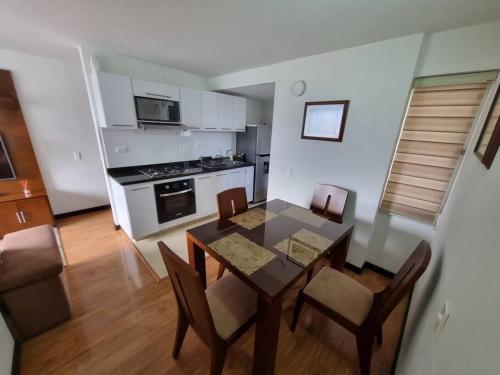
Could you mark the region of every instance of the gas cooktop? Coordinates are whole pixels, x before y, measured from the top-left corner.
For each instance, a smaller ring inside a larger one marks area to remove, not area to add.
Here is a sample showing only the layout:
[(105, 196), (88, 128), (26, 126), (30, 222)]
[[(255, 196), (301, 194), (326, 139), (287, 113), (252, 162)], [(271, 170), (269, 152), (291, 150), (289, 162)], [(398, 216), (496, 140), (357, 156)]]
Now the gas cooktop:
[(198, 173), (202, 172), (202, 168), (185, 168), (181, 166), (163, 166), (159, 167), (147, 167), (137, 170), (141, 173), (147, 176), (153, 178), (182, 176), (180, 175), (187, 174)]

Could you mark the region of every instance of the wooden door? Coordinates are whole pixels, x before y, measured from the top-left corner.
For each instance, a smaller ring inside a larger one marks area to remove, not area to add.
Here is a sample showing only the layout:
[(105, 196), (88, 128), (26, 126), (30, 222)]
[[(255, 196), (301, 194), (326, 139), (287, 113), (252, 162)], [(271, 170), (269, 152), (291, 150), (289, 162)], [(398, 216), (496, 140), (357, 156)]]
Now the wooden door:
[(15, 202), (7, 202), (5, 203), (0, 203), (0, 236), (4, 236), (5, 234), (17, 231), (23, 229), (22, 222), (18, 212), (17, 206)]
[(54, 222), (50, 207), (46, 198), (44, 197), (38, 197), (40, 198), (35, 198), (20, 200), (16, 202), (18, 212), (21, 217), (23, 229), (45, 224), (49, 224), (54, 225)]

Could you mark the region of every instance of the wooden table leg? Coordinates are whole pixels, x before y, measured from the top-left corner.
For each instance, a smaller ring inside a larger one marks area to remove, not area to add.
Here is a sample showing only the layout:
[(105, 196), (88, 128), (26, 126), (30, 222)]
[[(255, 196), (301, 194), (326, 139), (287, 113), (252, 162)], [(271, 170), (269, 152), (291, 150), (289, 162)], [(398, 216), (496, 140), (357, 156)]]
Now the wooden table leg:
[(198, 246), (188, 237), (187, 240), (188, 252), (189, 262), (190, 266), (196, 270), (200, 275), (205, 290), (207, 285), (206, 275), (205, 252)]
[(331, 254), (330, 262), (330, 266), (335, 269), (340, 270), (344, 268), (349, 247), (353, 231), (352, 228), (341, 241), (336, 245)]
[(259, 296), (258, 299), (258, 307), (256, 319), (256, 326), (254, 348), (253, 375), (271, 375), (275, 373), (276, 357), (282, 309), (282, 296), (270, 303)]

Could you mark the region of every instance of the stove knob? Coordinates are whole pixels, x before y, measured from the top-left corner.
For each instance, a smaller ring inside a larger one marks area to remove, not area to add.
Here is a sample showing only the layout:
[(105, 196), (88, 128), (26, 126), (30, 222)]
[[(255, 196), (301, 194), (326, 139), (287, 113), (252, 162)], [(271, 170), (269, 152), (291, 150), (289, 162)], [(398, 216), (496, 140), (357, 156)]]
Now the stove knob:
[(184, 186), (187, 186), (187, 182), (184, 182)]
[(166, 185), (166, 188), (167, 190), (171, 188), (170, 187), (169, 185)]

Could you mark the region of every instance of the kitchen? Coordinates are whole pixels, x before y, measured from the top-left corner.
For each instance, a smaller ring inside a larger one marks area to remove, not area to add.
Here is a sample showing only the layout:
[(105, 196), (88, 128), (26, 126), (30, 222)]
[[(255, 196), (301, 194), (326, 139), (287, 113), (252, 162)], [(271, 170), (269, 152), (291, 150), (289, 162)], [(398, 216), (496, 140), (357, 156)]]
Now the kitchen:
[(218, 92), (214, 92), (137, 79), (130, 76), (105, 72), (95, 67), (91, 74), (92, 89), (99, 127), (98, 131), (108, 177), (108, 183), (115, 226), (122, 229), (132, 240), (139, 240), (157, 232), (176, 227), (216, 214), (216, 194), (229, 188), (245, 186), (248, 202), (258, 202), (266, 199), (271, 139), (274, 83), (257, 85)]

